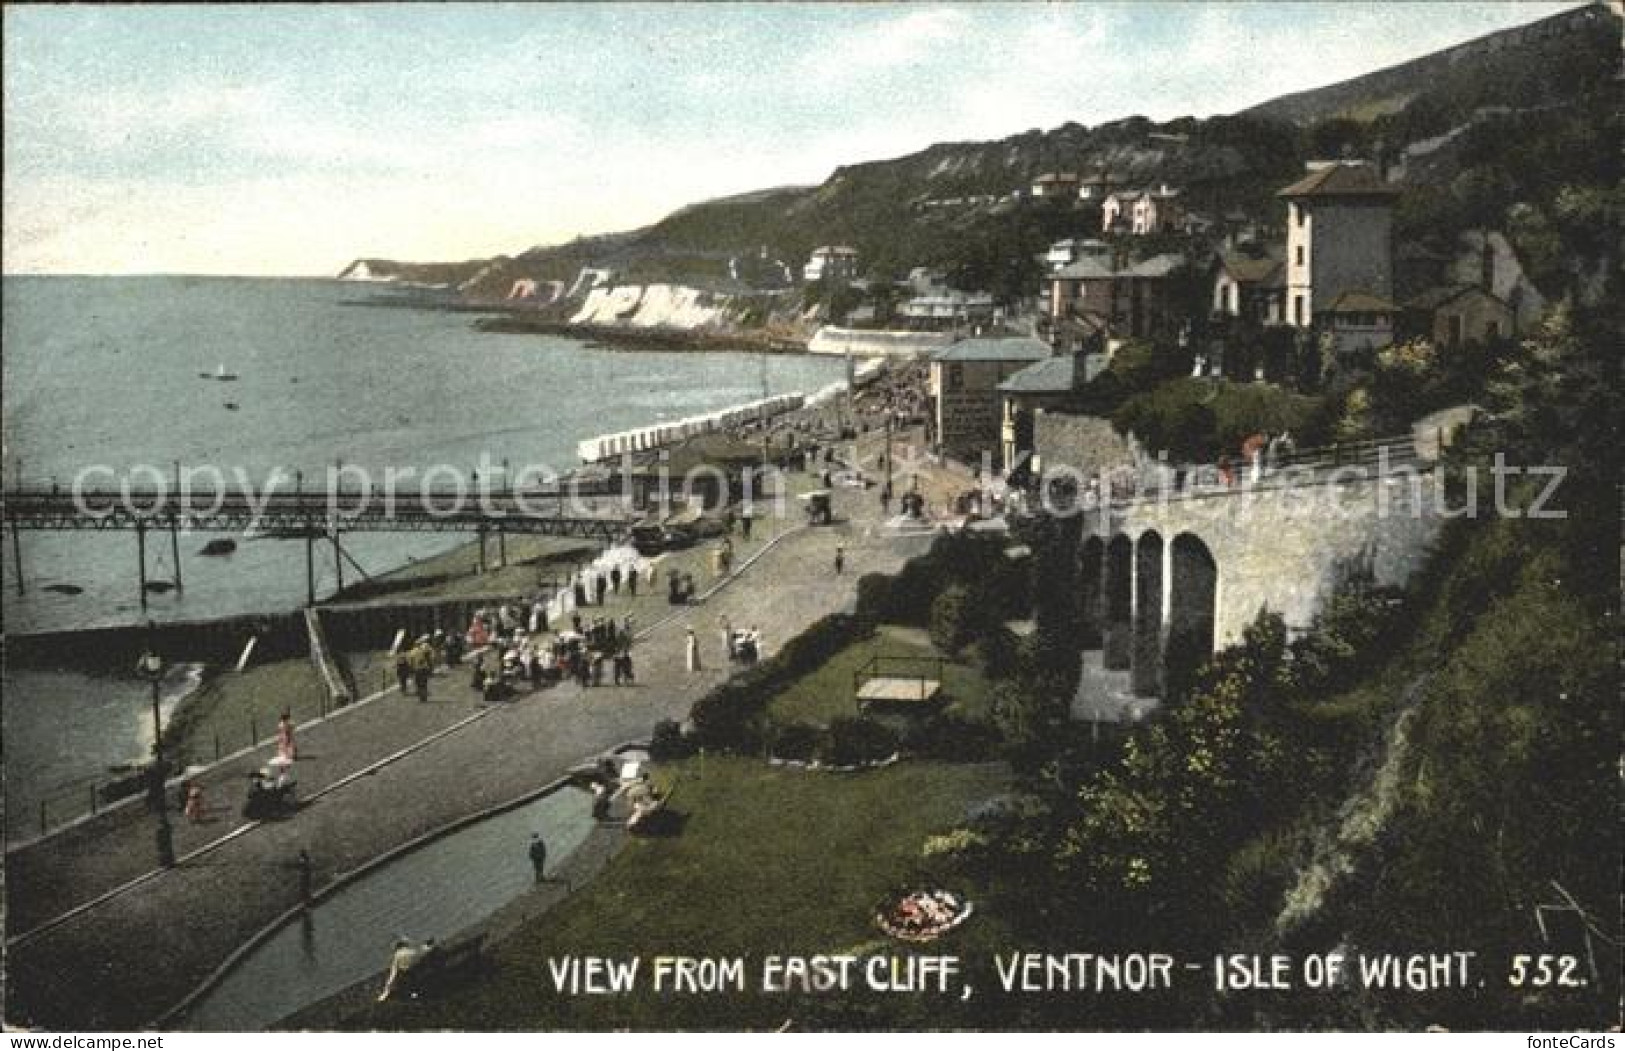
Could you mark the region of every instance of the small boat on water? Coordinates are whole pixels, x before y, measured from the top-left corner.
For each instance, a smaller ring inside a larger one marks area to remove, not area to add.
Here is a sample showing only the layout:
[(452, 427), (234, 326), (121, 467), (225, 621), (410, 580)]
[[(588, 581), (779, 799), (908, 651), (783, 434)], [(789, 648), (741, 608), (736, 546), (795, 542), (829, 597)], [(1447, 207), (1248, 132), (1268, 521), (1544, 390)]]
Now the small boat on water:
[(237, 411), (240, 407), (238, 403), (234, 402), (223, 402), (225, 408), (230, 411)]
[(215, 372), (201, 372), (198, 374), (199, 378), (221, 381), (235, 381), (239, 378), (237, 374), (232, 372), (227, 372), (223, 363), (219, 363)]
[(217, 556), (228, 555), (235, 551), (237, 546), (235, 540), (227, 538), (217, 538), (207, 542), (201, 550), (201, 554), (207, 556)]

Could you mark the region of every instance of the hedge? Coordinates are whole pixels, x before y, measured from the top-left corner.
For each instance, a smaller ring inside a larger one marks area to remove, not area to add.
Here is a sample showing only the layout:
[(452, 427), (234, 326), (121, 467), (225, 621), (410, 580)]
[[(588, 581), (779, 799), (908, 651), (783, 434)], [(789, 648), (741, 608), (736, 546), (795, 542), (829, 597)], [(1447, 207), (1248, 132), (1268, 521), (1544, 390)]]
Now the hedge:
[(773, 696), (804, 675), (828, 662), (840, 651), (868, 634), (857, 617), (836, 613), (819, 620), (801, 634), (791, 639), (775, 656), (752, 667), (698, 699), (691, 712), (696, 745), (716, 751), (733, 752), (759, 752), (763, 743), (766, 707)]

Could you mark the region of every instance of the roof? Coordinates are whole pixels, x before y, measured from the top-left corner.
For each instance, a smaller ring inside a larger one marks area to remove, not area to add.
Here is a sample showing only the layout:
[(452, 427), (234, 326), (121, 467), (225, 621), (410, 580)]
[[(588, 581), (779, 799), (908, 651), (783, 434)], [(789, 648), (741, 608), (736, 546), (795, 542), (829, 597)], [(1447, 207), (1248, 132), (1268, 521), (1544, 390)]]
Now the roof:
[(1255, 257), (1242, 253), (1236, 253), (1221, 256), (1221, 267), (1239, 283), (1268, 285), (1281, 283), (1278, 281), (1272, 282), (1271, 278), (1279, 279), (1282, 275), (1282, 262), (1268, 255)]
[(812, 255), (816, 256), (821, 255), (838, 255), (843, 256), (848, 255), (855, 256), (859, 253), (854, 248), (847, 246), (820, 246), (813, 251)]
[(1348, 291), (1337, 296), (1328, 307), (1326, 312), (1334, 314), (1367, 313), (1390, 313), (1396, 310), (1395, 305), (1387, 299), (1362, 291)]
[(1284, 198), (1312, 197), (1383, 198), (1397, 196), (1403, 191), (1384, 182), (1371, 166), (1337, 163), (1310, 173), (1302, 179), (1277, 192), (1276, 196)]
[(1048, 345), (1032, 337), (988, 338), (970, 338), (951, 344), (935, 352), (932, 356), (932, 361), (989, 361), (1002, 362), (1041, 361), (1051, 356), (1051, 349)]
[(1076, 174), (1063, 172), (1061, 173), (1046, 173), (1039, 176), (1035, 179), (1035, 182), (1042, 183), (1047, 183), (1067, 181), (1078, 181), (1080, 177)]
[(1000, 392), (1016, 394), (1032, 394), (1070, 392), (1073, 388), (1074, 370), (1074, 357), (1068, 353), (1032, 364), (1008, 377), (997, 388)]
[(1058, 278), (1089, 280), (1100, 280), (1124, 277), (1158, 279), (1167, 277), (1184, 264), (1185, 258), (1177, 253), (1164, 253), (1149, 258), (1129, 267), (1119, 270), (1108, 260), (1092, 257), (1084, 257), (1048, 275), (1053, 279)]
[(1468, 294), (1476, 293), (1504, 307), (1508, 305), (1503, 300), (1475, 284), (1462, 284), (1450, 286), (1441, 286), (1430, 289), (1408, 301), (1405, 305), (1407, 309), (1432, 311)]

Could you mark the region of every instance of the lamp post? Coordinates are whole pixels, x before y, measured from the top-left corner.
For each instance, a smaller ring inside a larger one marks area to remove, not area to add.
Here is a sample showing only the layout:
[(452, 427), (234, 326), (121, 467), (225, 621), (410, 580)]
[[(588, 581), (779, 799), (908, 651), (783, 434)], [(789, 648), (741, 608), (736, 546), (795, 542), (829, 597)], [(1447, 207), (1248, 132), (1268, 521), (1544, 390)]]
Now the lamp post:
[(156, 844), (159, 864), (166, 868), (175, 865), (172, 829), (169, 822), (167, 802), (165, 798), (165, 778), (166, 768), (163, 756), (161, 730), (160, 688), (164, 670), (163, 660), (150, 648), (140, 659), (137, 670), (149, 681), (153, 727), (153, 758), (149, 782), (149, 800), (157, 813)]

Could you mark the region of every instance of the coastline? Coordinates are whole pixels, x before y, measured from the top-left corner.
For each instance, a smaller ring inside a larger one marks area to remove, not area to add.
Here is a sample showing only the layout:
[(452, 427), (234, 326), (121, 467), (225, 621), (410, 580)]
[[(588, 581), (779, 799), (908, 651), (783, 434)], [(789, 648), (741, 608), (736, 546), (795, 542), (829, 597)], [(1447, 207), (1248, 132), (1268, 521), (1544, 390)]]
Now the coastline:
[[(579, 339), (607, 350), (712, 351), (739, 351), (752, 353), (807, 354), (807, 340), (768, 335), (765, 330), (733, 332), (729, 333), (700, 329), (651, 328), (644, 329), (576, 323), (537, 316), (531, 312), (509, 308), (498, 316), (481, 318), (473, 324), (478, 331), (511, 334), (559, 335)], [(500, 309), (494, 308), (458, 307), (453, 309)]]
[(446, 289), (411, 287), (382, 282), (367, 282), (367, 288), (389, 292), (343, 300), (344, 306), (429, 310), (482, 315), (472, 324), (476, 331), (509, 334), (557, 335), (577, 339), (604, 350), (717, 351), (784, 354), (808, 354), (809, 338), (773, 334), (763, 328), (726, 331), (700, 328), (686, 329), (662, 326), (646, 328), (571, 322), (555, 306), (520, 305), (510, 300), (494, 300), (462, 297)]

